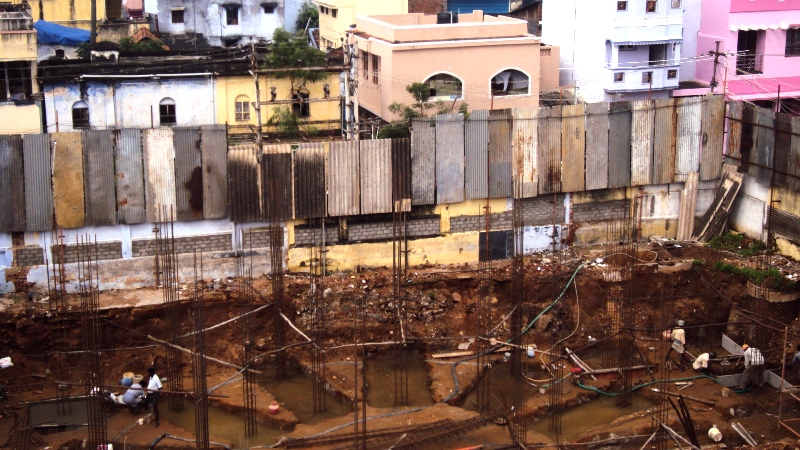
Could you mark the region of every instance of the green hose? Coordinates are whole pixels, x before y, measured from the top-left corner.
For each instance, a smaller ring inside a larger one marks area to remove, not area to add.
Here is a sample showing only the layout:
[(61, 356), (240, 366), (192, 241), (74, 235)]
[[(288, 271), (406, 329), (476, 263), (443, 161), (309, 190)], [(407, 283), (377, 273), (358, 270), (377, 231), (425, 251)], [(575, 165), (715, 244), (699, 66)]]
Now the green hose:
[[(699, 375), (695, 376), (676, 379), (666, 380), (669, 382), (686, 381), (690, 381), (705, 378), (710, 379), (716, 383), (721, 385), (718, 380), (713, 377), (706, 375)], [(587, 386), (579, 382), (577, 385), (584, 389), (596, 392), (603, 395), (612, 396), (617, 396), (621, 394), (617, 393), (612, 393), (606, 392), (592, 386)], [(655, 380), (631, 388), (631, 392), (656, 383), (663, 382), (662, 380)], [(734, 392), (739, 394), (744, 393), (750, 390), (750, 388), (740, 390), (730, 389)]]

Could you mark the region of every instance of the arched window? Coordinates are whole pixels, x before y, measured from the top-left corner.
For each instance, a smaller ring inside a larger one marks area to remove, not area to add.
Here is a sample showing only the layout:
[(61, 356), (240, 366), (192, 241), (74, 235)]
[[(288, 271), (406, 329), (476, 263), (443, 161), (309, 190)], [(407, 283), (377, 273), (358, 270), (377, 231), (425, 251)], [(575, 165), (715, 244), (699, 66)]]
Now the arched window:
[(493, 76), (490, 82), (492, 94), (495, 96), (522, 95), (530, 95), (530, 77), (521, 71), (514, 69), (506, 69)]
[(463, 98), (463, 84), (460, 79), (452, 75), (445, 73), (440, 73), (432, 76), (425, 80), (424, 84), (428, 85), (430, 89), (430, 96), (432, 100), (442, 99), (443, 100), (451, 100)]
[(174, 100), (168, 97), (161, 100), (159, 104), (160, 124), (163, 126), (176, 124), (176, 105)]
[(87, 103), (79, 101), (74, 103), (72, 107), (72, 124), (73, 128), (90, 128), (89, 115), (89, 111)]
[(244, 95), (238, 95), (235, 100), (235, 121), (250, 121), (250, 104), (248, 96)]

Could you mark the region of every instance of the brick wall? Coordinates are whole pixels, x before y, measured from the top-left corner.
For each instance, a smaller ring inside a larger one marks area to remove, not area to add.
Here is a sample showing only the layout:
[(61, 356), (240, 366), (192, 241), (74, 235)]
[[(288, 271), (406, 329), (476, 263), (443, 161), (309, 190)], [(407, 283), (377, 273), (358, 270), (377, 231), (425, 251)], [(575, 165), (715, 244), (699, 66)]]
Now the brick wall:
[[(201, 252), (228, 251), (232, 250), (231, 239), (231, 233), (175, 238), (175, 250), (178, 254), (196, 251)], [(132, 240), (132, 252), (134, 257), (147, 256), (153, 256), (156, 252), (156, 243), (154, 239)]]
[[(523, 219), (526, 226), (544, 225), (553, 223), (554, 214), (553, 201), (553, 196), (547, 195), (523, 200)], [(450, 231), (454, 233), (485, 230), (485, 216), (481, 215), (473, 216), (459, 216), (450, 218)], [(491, 230), (511, 229), (513, 220), (511, 211), (506, 211), (501, 213), (491, 214), (490, 218), (491, 222), (490, 226)], [(555, 218), (557, 223), (563, 223), (565, 214), (564, 195), (560, 194), (555, 197)]]
[[(100, 242), (96, 244), (96, 250), (92, 244), (92, 259), (96, 256), (97, 260), (103, 260), (122, 259), (122, 243), (118, 241), (113, 241), (111, 242)], [(79, 258), (77, 245), (65, 245), (63, 248), (64, 263), (71, 263), (78, 262)], [(57, 246), (52, 246), (51, 250), (54, 262), (59, 264), (61, 256)]]
[(25, 266), (44, 265), (44, 260), (43, 249), (39, 246), (26, 246), (28, 247), (19, 248), (14, 250), (14, 259), (18, 266)]
[(627, 200), (617, 200), (615, 201), (597, 202), (573, 205), (573, 220), (575, 223), (590, 222), (624, 219), (627, 207)]
[[(296, 246), (310, 245), (319, 245), (320, 236), (320, 232), (319, 228), (303, 227), (295, 227), (294, 235), (295, 241), (294, 240)], [(326, 237), (325, 241), (326, 245), (338, 242), (339, 232), (338, 225), (332, 225), (326, 224), (325, 233)]]
[(409, 13), (413, 13), (436, 14), (442, 12), (446, 10), (446, 4), (447, 0), (409, 0), (408, 6), (409, 8)]
[[(377, 223), (371, 223), (353, 224), (348, 226), (348, 236), (350, 242), (362, 241), (391, 240), (393, 237), (393, 223), (389, 222), (379, 222)], [(412, 238), (417, 237), (434, 236), (440, 233), (439, 217), (426, 219), (410, 220), (408, 223), (408, 237)]]
[(269, 229), (259, 228), (249, 229), (242, 231), (241, 245), (243, 250), (260, 248), (266, 248), (270, 247), (270, 233)]

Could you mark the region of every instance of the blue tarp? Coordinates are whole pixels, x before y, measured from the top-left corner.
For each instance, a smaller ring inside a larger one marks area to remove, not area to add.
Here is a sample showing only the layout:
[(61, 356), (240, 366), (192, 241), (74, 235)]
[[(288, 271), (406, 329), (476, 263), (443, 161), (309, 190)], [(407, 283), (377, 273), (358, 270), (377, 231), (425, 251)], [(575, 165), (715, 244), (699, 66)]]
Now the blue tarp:
[(448, 0), (447, 5), (448, 12), (453, 12), (470, 13), (474, 10), (481, 10), (487, 14), (507, 14), (509, 11), (509, 0)]
[(76, 28), (66, 27), (42, 20), (37, 20), (33, 26), (37, 33), (37, 39), (40, 44), (61, 45), (68, 45), (75, 46), (81, 43), (90, 41), (90, 31)]

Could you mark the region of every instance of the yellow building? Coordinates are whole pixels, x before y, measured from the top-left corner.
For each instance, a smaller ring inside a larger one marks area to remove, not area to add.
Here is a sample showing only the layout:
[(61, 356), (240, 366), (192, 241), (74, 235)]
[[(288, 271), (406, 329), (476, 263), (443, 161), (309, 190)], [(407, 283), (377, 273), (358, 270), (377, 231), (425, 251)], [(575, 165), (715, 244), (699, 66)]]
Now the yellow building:
[[(343, 68), (331, 67), (328, 71), (328, 80), (321, 82), (308, 84), (298, 92), (293, 93), (289, 79), (276, 79), (270, 76), (267, 70), (259, 74), (259, 83), (261, 98), (262, 125), (266, 125), (276, 108), (284, 106), (292, 108), (305, 129), (311, 128), (321, 131), (341, 129), (339, 74)], [(257, 122), (255, 106), (256, 100), (255, 84), (252, 76), (236, 75), (234, 76), (221, 76), (216, 79), (216, 116), (219, 123), (228, 125), (231, 133), (254, 133)], [(268, 133), (275, 130), (271, 127), (265, 127), (263, 132)]]
[(405, 14), (409, 12), (409, 0), (313, 0), (319, 9), (320, 47), (323, 50), (342, 47), (344, 41), (345, 33), (351, 25), (356, 23), (356, 16), (369, 15), (380, 15)]
[(37, 61), (37, 38), (36, 31), (32, 29), (32, 19), (21, 6), (17, 11), (0, 12), (0, 63), (0, 134), (41, 133), (41, 116), (39, 102), (35, 100), (39, 91), (36, 81)]
[[(31, 15), (34, 21), (40, 19), (64, 26), (91, 30), (91, 8), (92, 0), (27, 0), (31, 10)], [(112, 20), (123, 18), (123, 11), (122, 0), (96, 0), (96, 12), (98, 41), (106, 40), (117, 42), (121, 38), (130, 36), (143, 26), (149, 28), (149, 23), (145, 20), (133, 20), (125, 22), (112, 22)], [(10, 0), (14, 4), (21, 4), (26, 0)]]

